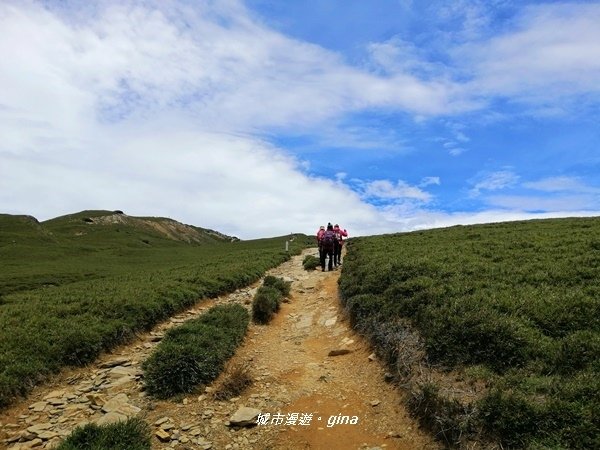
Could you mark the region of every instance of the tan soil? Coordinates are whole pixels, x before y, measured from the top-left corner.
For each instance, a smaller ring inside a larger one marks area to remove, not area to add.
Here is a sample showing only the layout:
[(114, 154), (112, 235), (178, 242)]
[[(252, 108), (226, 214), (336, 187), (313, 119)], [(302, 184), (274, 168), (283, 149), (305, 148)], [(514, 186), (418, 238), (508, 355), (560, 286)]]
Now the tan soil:
[[(254, 382), (240, 397), (227, 401), (214, 401), (210, 392), (219, 387), (221, 379), (209, 386), (206, 393), (199, 392), (173, 401), (155, 401), (144, 395), (142, 382), (137, 375), (133, 381), (120, 385), (101, 381), (109, 369), (100, 369), (101, 364), (121, 355), (130, 360), (122, 366), (137, 371), (156, 343), (151, 341), (167, 327), (176, 325), (184, 319), (195, 317), (214, 304), (236, 302), (248, 307), (255, 289), (245, 289), (212, 301), (206, 301), (160, 325), (153, 331), (103, 357), (92, 366), (63, 372), (51, 382), (35, 389), (27, 399), (0, 413), (0, 446), (17, 449), (26, 447), (32, 441), (8, 444), (4, 440), (37, 423), (53, 423), (52, 431), (64, 437), (78, 424), (95, 421), (104, 415), (100, 410), (91, 409), (82, 392), (86, 386), (97, 381), (94, 391), (110, 397), (125, 392), (131, 404), (141, 408), (140, 415), (151, 424), (153, 448), (205, 449), (343, 449), (376, 448), (399, 449), (436, 449), (442, 447), (423, 432), (405, 410), (402, 391), (384, 381), (385, 368), (376, 360), (368, 359), (372, 351), (364, 340), (352, 331), (339, 304), (336, 284), (341, 272), (307, 272), (302, 269), (300, 254), (269, 273), (293, 279), (290, 302), (284, 304), (273, 321), (265, 326), (251, 324), (245, 340), (227, 366), (243, 364), (248, 366)], [(248, 428), (233, 428), (228, 426), (231, 415), (242, 405), (259, 409), (264, 414), (282, 414), (285, 423), (278, 425), (269, 423)], [(67, 405), (51, 406), (36, 414), (28, 407), (57, 389), (66, 390)], [(165, 416), (174, 427), (167, 432), (178, 439), (163, 443), (153, 434), (161, 428), (153, 423)], [(307, 425), (285, 425), (288, 414), (312, 414), (312, 420)], [(342, 415), (359, 423), (328, 426), (328, 418)], [(59, 437), (42, 442), (38, 448), (49, 448), (59, 442)], [(351, 350), (348, 354), (329, 357), (330, 350)]]

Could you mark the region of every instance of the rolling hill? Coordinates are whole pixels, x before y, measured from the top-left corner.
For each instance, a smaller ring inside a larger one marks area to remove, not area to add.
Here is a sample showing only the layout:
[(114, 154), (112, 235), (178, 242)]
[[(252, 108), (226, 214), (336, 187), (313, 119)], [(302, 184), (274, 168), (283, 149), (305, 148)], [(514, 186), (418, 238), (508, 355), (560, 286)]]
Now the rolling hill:
[(341, 297), (355, 327), (371, 340), (377, 351), (410, 394), (409, 408), (448, 446), (475, 448), (469, 440), (481, 440), (481, 435), (501, 443), (501, 448), (554, 449), (581, 449), (600, 448), (600, 253), (600, 218), (568, 218), (466, 226), (359, 238), (350, 240), (340, 283)]
[(0, 214), (0, 246), (4, 245), (27, 242), (63, 242), (68, 241), (91, 244), (98, 244), (105, 245), (111, 243), (129, 245), (143, 244), (148, 245), (171, 245), (170, 241), (177, 241), (190, 244), (202, 244), (238, 241), (237, 237), (231, 237), (214, 230), (183, 224), (172, 219), (159, 217), (139, 217), (129, 216), (120, 211), (88, 210), (51, 219), (41, 223), (32, 216)]
[(0, 215), (0, 407), (9, 403), (48, 375), (67, 365), (86, 364), (103, 352), (131, 338), (136, 331), (144, 330), (203, 298), (216, 296), (250, 284), (260, 278), (264, 272), (286, 260), (313, 241), (297, 237), (286, 253), (284, 245), (289, 236), (249, 241), (242, 241), (215, 231), (183, 224), (167, 218), (130, 217), (119, 211), (85, 211), (41, 222), (30, 216)]

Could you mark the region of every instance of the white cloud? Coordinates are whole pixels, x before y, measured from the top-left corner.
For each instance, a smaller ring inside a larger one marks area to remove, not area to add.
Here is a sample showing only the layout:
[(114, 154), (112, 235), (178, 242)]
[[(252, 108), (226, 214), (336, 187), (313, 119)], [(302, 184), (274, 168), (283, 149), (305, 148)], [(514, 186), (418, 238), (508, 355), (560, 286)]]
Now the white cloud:
[(430, 79), (436, 77), (440, 79), (449, 78), (449, 68), (442, 63), (429, 61), (424, 53), (422, 49), (410, 42), (403, 40), (397, 36), (383, 42), (372, 42), (366, 47), (370, 62), (374, 69), (390, 75), (405, 74), (412, 74), (426, 79)]
[(474, 179), (469, 182), (474, 186), (469, 192), (472, 197), (480, 195), (481, 191), (495, 191), (515, 186), (520, 177), (510, 170), (499, 170), (501, 171), (489, 172), (480, 172)]
[[(586, 104), (597, 104), (600, 96), (600, 85), (596, 82), (600, 77), (600, 4), (596, 2), (543, 3), (506, 9), (515, 11), (514, 17), (498, 19), (493, 15), (507, 5), (505, 1), (460, 0), (441, 5), (435, 3), (430, 6), (431, 23), (440, 25), (428, 33), (430, 40), (424, 45), (420, 41), (416, 44), (396, 36), (388, 40), (369, 44), (367, 50), (372, 65), (377, 69), (392, 75), (411, 74), (430, 83), (441, 83), (452, 100), (446, 104), (446, 113), (485, 110), (496, 98), (508, 98), (529, 105), (522, 114), (538, 117), (555, 117), (579, 110)], [(464, 133), (457, 141), (466, 143), (468, 138)]]
[[(517, 209), (513, 210), (499, 209), (489, 209), (485, 211), (475, 212), (455, 212), (451, 213), (440, 211), (420, 211), (416, 214), (404, 215), (402, 210), (393, 211), (389, 209), (389, 220), (396, 224), (397, 231), (411, 231), (435, 228), (440, 228), (458, 225), (468, 225), (511, 221), (569, 217), (587, 217), (596, 216), (599, 214), (598, 210), (594, 211), (584, 210), (558, 210), (551, 212), (529, 212)], [(386, 232), (385, 229), (377, 232), (382, 233)]]
[[(285, 158), (279, 150), (256, 137), (272, 127), (309, 128), (346, 112), (375, 107), (407, 108), (423, 114), (445, 110), (451, 98), (444, 83), (425, 83), (409, 75), (380, 76), (346, 65), (337, 54), (281, 35), (252, 20), (241, 2), (200, 2), (191, 7), (176, 3), (153, 2), (124, 4), (106, 3), (66, 15), (35, 3), (7, 2), (0, 4), (0, 152), (0, 203), (5, 211), (34, 214), (43, 219), (80, 209), (95, 208), (122, 209), (132, 214), (160, 214), (245, 237), (279, 234), (297, 230), (311, 232), (315, 224), (331, 220), (354, 224), (355, 232), (370, 229), (382, 216), (343, 183), (305, 176), (306, 164)], [(398, 185), (408, 195), (421, 195), (418, 191)]]
[(487, 203), (492, 206), (514, 210), (535, 212), (536, 211), (550, 212), (561, 211), (573, 211), (600, 210), (600, 197), (587, 195), (562, 195), (549, 197), (545, 196), (538, 196), (520, 195), (518, 196), (490, 196), (486, 198)]
[(466, 136), (463, 132), (457, 132), (456, 134), (456, 138), (459, 142), (463, 142), (463, 143), (471, 141), (470, 140), (470, 138)]
[(559, 176), (555, 177), (551, 177), (532, 182), (523, 183), (524, 187), (540, 191), (556, 193), (557, 192), (566, 192), (591, 193), (600, 194), (600, 188), (588, 186), (578, 177)]
[[(162, 215), (246, 238), (283, 234), (295, 231), (311, 232), (320, 222), (333, 220), (351, 225), (352, 231), (367, 230), (379, 217), (375, 208), (362, 202), (357, 194), (344, 185), (325, 179), (309, 177), (298, 171), (296, 162), (261, 141), (228, 135), (161, 130), (146, 134), (146, 128), (133, 132), (103, 139), (102, 144), (111, 147), (110, 153), (98, 154), (80, 149), (56, 155), (49, 161), (30, 156), (4, 158), (0, 170), (0, 205), (13, 205), (12, 212), (29, 213), (43, 219), (84, 209), (121, 209), (132, 215)], [(14, 186), (19, 186), (18, 205), (14, 203)]]
[(399, 200), (405, 199), (414, 200), (421, 202), (428, 202), (431, 200), (432, 196), (418, 187), (410, 185), (402, 180), (398, 180), (395, 184), (388, 180), (376, 180), (364, 183), (363, 190), (363, 195), (365, 198), (376, 199)]
[[(600, 4), (561, 3), (552, 5), (546, 4), (527, 7), (517, 18), (514, 29), (501, 35), (463, 47), (457, 54), (457, 58), (464, 60), (472, 67), (473, 81), (465, 87), (481, 94), (506, 96), (524, 100), (557, 104), (563, 96), (568, 98), (588, 94), (600, 95), (600, 87), (597, 82), (600, 72)], [(547, 110), (548, 104), (541, 105)]]
[(441, 183), (440, 177), (424, 177), (421, 181), (419, 185), (419, 187), (425, 187), (431, 185), (440, 185)]
[(466, 149), (458, 147), (457, 147), (449, 150), (449, 154), (452, 156), (458, 156), (466, 152)]

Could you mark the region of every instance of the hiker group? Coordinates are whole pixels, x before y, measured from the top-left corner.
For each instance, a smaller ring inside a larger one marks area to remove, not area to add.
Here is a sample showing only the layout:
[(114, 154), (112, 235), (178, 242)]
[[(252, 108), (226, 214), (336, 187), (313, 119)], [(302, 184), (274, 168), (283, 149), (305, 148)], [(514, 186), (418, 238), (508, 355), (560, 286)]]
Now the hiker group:
[(331, 271), (341, 265), (341, 256), (343, 244), (343, 238), (348, 236), (346, 229), (341, 229), (337, 223), (334, 227), (330, 222), (325, 229), (325, 226), (321, 226), (317, 234), (317, 240), (319, 251), (321, 269), (325, 272), (325, 262), (328, 257), (328, 270)]

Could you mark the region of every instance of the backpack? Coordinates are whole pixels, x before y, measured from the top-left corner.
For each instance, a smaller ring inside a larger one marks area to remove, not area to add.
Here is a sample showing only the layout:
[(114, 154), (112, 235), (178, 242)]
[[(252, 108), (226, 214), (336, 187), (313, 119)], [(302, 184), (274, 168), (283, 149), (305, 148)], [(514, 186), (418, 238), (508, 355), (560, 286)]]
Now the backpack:
[(335, 235), (333, 231), (329, 230), (327, 230), (324, 234), (322, 240), (322, 244), (323, 248), (329, 250), (329, 249), (333, 249), (334, 245)]

